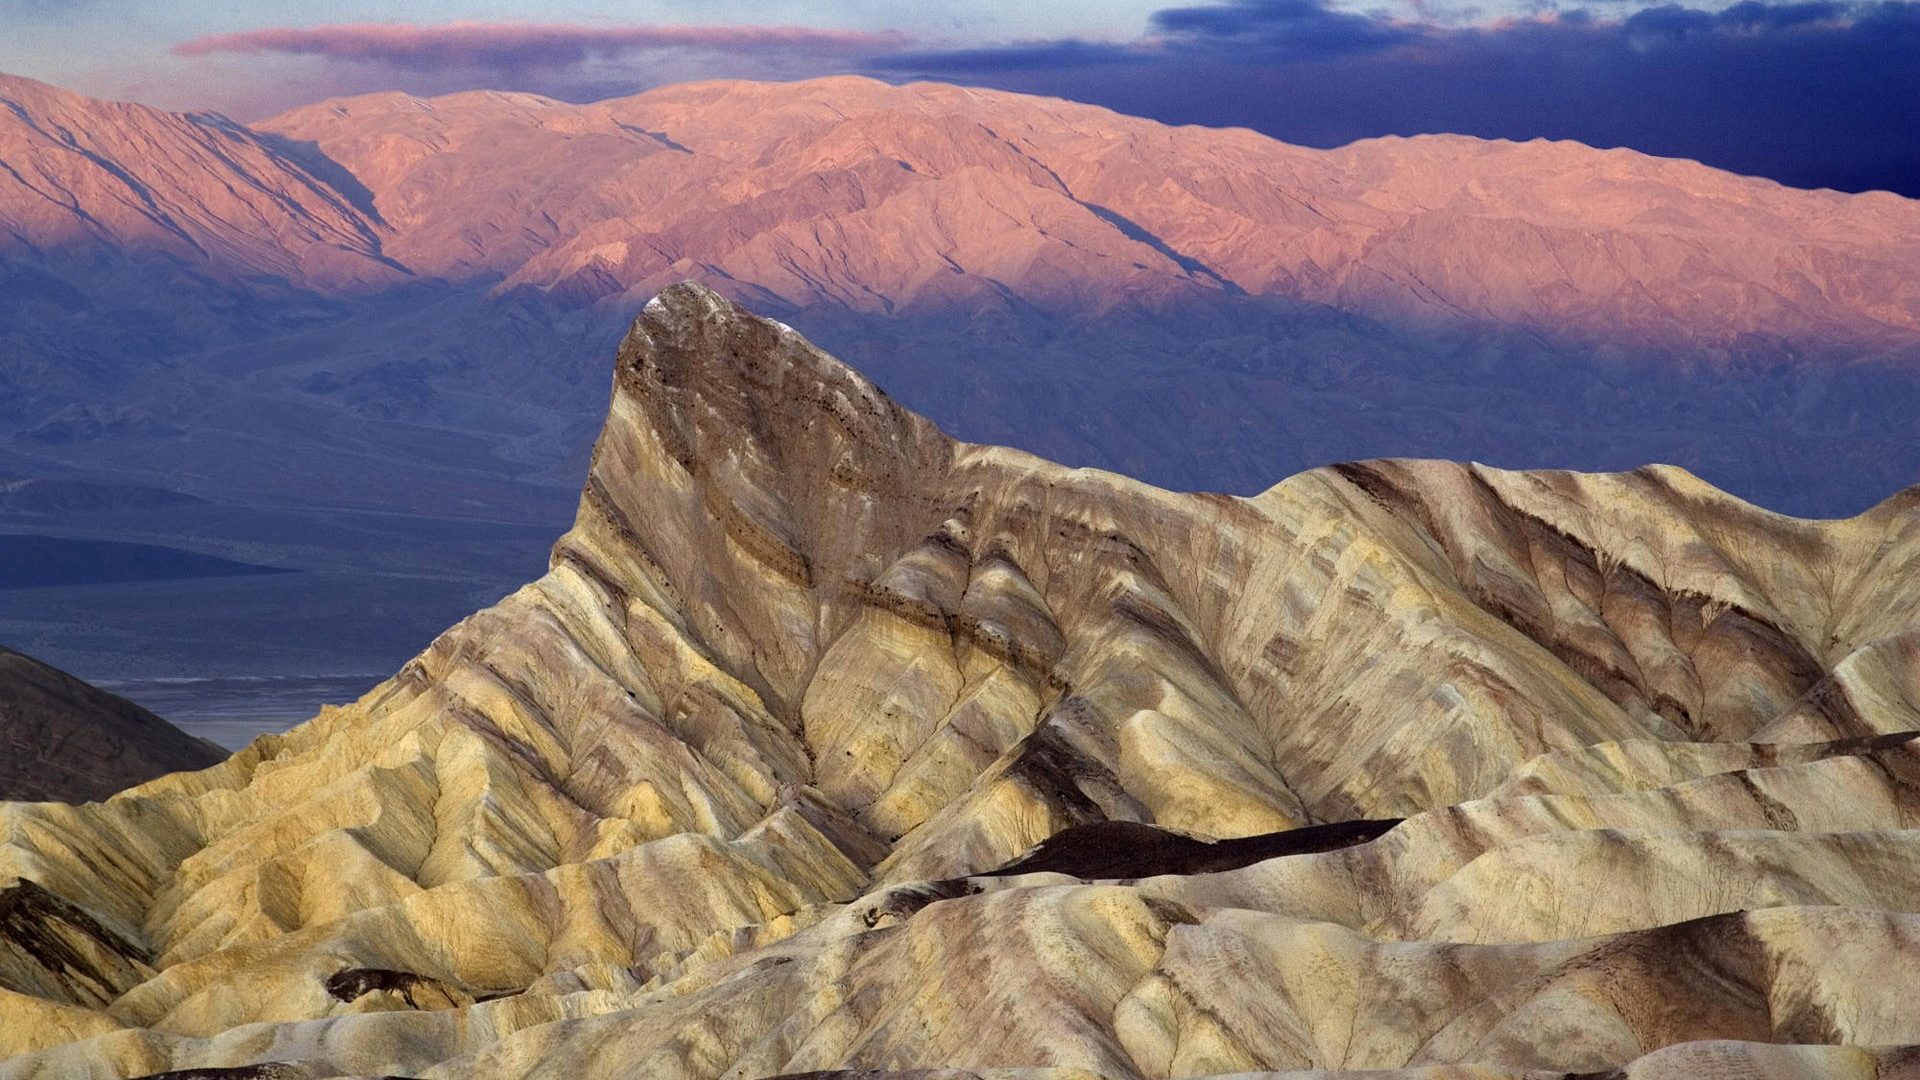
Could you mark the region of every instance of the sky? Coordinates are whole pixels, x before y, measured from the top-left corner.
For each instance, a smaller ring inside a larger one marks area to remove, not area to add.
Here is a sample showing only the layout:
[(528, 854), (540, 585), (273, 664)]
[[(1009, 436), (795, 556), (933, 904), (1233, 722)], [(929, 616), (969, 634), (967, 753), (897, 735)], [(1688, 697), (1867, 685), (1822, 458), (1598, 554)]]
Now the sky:
[(1294, 143), (1329, 147), (1369, 136), (1443, 131), (1502, 138), (1564, 138), (1685, 158), (1801, 186), (1920, 194), (1920, 0), (1651, 3), (1640, 0), (1059, 0), (954, 0), (941, 4), (846, 0), (705, 0), (701, 3), (585, 0), (338, 0), (0, 0), (0, 69), (100, 96), (254, 119), (328, 96), (393, 89), (428, 95), (476, 88), (513, 89), (584, 101), (695, 78), (795, 78), (853, 72), (894, 80), (924, 78), (1061, 96), (1175, 123), (1248, 127)]

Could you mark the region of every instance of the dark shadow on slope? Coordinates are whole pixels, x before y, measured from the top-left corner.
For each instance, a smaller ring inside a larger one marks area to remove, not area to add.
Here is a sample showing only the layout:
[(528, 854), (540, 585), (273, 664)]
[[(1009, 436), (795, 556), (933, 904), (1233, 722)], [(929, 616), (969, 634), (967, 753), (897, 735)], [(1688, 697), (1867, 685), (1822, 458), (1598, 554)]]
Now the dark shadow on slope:
[[(284, 1061), (264, 1061), (259, 1065), (238, 1065), (222, 1068), (178, 1068), (172, 1072), (149, 1072), (144, 1076), (136, 1076), (135, 1080), (312, 1080), (316, 1073), (309, 1068)], [(396, 1076), (387, 1076), (381, 1080), (402, 1080)]]
[(327, 186), (356, 210), (383, 226), (387, 224), (377, 208), (373, 194), (352, 172), (326, 154), (312, 140), (296, 140), (285, 136), (234, 125), (275, 155), (292, 163)]
[(667, 149), (677, 152), (690, 155), (694, 153), (691, 149), (674, 140), (663, 132), (652, 131), (629, 124), (623, 123), (616, 123), (619, 128), (632, 134), (641, 136)]
[(1001, 868), (975, 876), (992, 877), (1044, 872), (1058, 873), (1089, 880), (1132, 879), (1157, 875), (1213, 873), (1236, 869), (1272, 858), (1337, 850), (1374, 840), (1398, 824), (1402, 819), (1367, 819), (1312, 826), (1247, 837), (1209, 841), (1138, 822), (1106, 821), (1067, 829), (1041, 842), (1034, 850)]
[(1230, 295), (1245, 295), (1245, 290), (1196, 258), (1178, 251), (1155, 234), (1118, 212), (1097, 204), (1080, 201), (1081, 205), (1134, 241), (1150, 246), (1191, 275), (1204, 277), (1217, 283)]
[(145, 949), (103, 925), (89, 913), (33, 881), (21, 877), (0, 892), (0, 946), (15, 956), (0, 985), (11, 991), (80, 1007), (101, 1008), (153, 974), (147, 966), (153, 958)]

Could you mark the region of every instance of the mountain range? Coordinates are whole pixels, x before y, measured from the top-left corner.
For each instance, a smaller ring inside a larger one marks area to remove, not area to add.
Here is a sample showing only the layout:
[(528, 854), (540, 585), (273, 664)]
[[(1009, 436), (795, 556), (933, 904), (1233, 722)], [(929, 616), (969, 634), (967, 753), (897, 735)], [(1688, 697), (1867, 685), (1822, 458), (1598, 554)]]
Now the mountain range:
[(1798, 520), (1752, 506), (1671, 465), (1598, 475), (1395, 458), (1311, 469), (1249, 498), (1168, 492), (1122, 476), (950, 438), (788, 328), (687, 283), (649, 303), (620, 343), (610, 406), (569, 529), (542, 577), (455, 626), (368, 695), (201, 771), (167, 776), (94, 805), (0, 803), (0, 1077), (827, 1077), (1033, 1080), (1270, 1076), (1757, 1078), (1907, 1076), (1920, 1058), (1910, 991), (1920, 973), (1920, 487), (1846, 520)]
[(947, 431), (1184, 489), (1252, 493), (1276, 477), (1342, 459), (1433, 455), (1506, 466), (1620, 469), (1667, 461), (1776, 510), (1819, 515), (1855, 514), (1920, 476), (1920, 202), (1889, 195), (1806, 191), (1622, 150), (1434, 136), (1303, 150), (1245, 131), (1166, 126), (1068, 102), (932, 84), (837, 78), (790, 84), (702, 83), (579, 106), (524, 94), (376, 95), (318, 103), (257, 124), (90, 100), (27, 79), (1, 78), (0, 94), (0, 484), (62, 494), (8, 513), (8, 532), (147, 544), (300, 572), (219, 582), (226, 619), (174, 626), (201, 583), (65, 584), (37, 589), (32, 610), (0, 612), (0, 637), (89, 677), (387, 671), (444, 625), (536, 572), (607, 402), (599, 362), (646, 299), (669, 282), (691, 278), (806, 330)]

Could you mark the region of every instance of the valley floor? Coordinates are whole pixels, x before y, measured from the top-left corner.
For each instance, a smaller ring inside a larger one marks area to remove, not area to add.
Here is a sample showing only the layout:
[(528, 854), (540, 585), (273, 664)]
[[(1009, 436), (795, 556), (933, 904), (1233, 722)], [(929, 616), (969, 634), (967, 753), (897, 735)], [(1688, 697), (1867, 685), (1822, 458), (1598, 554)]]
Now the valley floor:
[(192, 677), (96, 682), (101, 687), (135, 702), (167, 719), (182, 730), (237, 752), (262, 734), (279, 734), (308, 719), (324, 707), (352, 703), (384, 677), (376, 675), (287, 675), (283, 676)]

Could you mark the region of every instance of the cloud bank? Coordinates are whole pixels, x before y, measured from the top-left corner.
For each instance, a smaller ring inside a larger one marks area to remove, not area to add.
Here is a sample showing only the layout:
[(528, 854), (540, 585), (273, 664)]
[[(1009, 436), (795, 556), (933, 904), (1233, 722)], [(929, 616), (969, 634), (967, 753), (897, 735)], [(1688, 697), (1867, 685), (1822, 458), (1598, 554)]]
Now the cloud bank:
[(1578, 8), (1485, 25), (1447, 25), (1437, 19), (1343, 12), (1316, 0), (1231, 0), (1159, 11), (1140, 40), (1118, 44), (1067, 40), (948, 50), (903, 50), (869, 65), (894, 77), (925, 77), (1063, 96), (1171, 122), (1245, 126), (1294, 142), (1325, 147), (1372, 135), (1447, 132), (1506, 138), (1563, 138), (1687, 158), (1800, 186), (1891, 190), (1920, 197), (1920, 4), (1907, 0), (1765, 4), (1746, 0), (1718, 13), (1669, 5), (1636, 10)]
[(524, 90), (576, 101), (634, 92), (652, 85), (692, 78), (723, 77), (795, 78), (858, 69), (863, 58), (901, 50), (909, 40), (899, 33), (784, 26), (732, 25), (596, 25), (470, 21), (426, 26), (396, 23), (267, 28), (197, 37), (172, 47), (172, 55), (200, 64), (229, 65), (227, 70), (211, 72), (225, 84), (250, 88), (226, 106), (254, 117), (319, 97), (394, 89), (428, 95), (474, 89)]
[(567, 66), (594, 58), (670, 49), (728, 52), (775, 52), (822, 56), (857, 56), (900, 47), (906, 39), (900, 34), (781, 26), (592, 26), (565, 24), (468, 22), (426, 26), (403, 24), (356, 24), (301, 28), (271, 28), (198, 37), (173, 47), (175, 56), (198, 57), (219, 54), (279, 54), (385, 64), (416, 69), (500, 66), (506, 67)]

